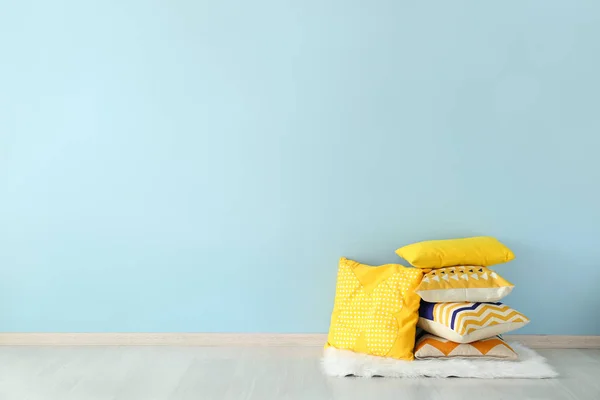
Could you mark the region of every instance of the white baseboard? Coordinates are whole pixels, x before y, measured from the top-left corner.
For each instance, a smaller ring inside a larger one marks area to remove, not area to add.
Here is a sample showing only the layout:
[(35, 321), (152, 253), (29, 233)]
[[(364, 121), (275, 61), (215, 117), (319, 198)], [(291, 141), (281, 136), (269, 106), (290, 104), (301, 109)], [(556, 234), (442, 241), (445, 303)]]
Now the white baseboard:
[[(0, 333), (0, 345), (9, 346), (25, 345), (34, 346), (176, 346), (317, 346), (324, 346), (327, 334), (277, 334), (255, 333)], [(532, 348), (600, 348), (600, 336), (556, 335), (504, 335), (505, 340), (518, 341)]]
[(0, 345), (13, 345), (92, 346), (96, 345), (115, 346), (198, 346), (321, 346), (326, 342), (326, 334), (274, 334), (252, 333), (0, 333)]
[(600, 336), (580, 335), (502, 335), (503, 339), (510, 341), (517, 341), (524, 344), (529, 347), (533, 348), (550, 349), (567, 349), (571, 348), (578, 349), (596, 349), (600, 348)]

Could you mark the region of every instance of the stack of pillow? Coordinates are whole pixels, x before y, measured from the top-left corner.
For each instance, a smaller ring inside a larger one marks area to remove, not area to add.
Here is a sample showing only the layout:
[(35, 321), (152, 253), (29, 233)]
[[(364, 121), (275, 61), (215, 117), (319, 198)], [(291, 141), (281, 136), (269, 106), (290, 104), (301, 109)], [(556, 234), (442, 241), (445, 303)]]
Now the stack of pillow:
[(400, 248), (395, 253), (423, 271), (424, 275), (414, 292), (422, 299), (419, 311), (418, 325), (425, 333), (417, 339), (414, 351), (415, 358), (479, 357), (509, 359), (517, 359), (517, 354), (498, 335), (520, 328), (528, 323), (529, 319), (517, 311), (499, 302), (512, 291), (514, 286), (488, 267), (494, 265), (510, 261), (515, 257), (511, 250), (494, 238), (488, 237), (476, 237), (472, 238), (421, 242)]
[[(342, 257), (339, 262), (335, 298), (326, 348), (328, 354), (344, 351), (410, 361), (416, 358), (478, 357), (516, 359), (517, 355), (498, 335), (521, 327), (529, 322), (528, 318), (498, 301), (511, 292), (513, 285), (487, 267), (512, 260), (515, 256), (508, 248), (494, 238), (486, 237), (423, 242), (400, 248), (395, 252), (417, 268), (411, 268), (398, 264), (371, 266)], [(416, 340), (417, 325), (427, 332)]]

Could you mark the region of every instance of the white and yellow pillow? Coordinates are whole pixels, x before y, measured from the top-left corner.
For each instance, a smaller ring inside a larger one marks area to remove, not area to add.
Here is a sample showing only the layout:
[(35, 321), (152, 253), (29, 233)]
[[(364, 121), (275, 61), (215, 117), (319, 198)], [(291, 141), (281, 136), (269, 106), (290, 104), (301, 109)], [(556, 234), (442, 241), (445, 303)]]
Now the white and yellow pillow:
[(433, 270), (425, 274), (419, 286), (417, 287), (416, 292), (423, 300), (433, 303), (452, 302), (497, 302), (509, 294), (515, 286), (495, 272), (484, 267), (468, 266), (461, 266), (459, 267), (448, 267)]
[(421, 280), (423, 271), (419, 269), (409, 268), (396, 264), (390, 264), (374, 267), (344, 258), (340, 258), (335, 299), (328, 339), (327, 347), (333, 347), (371, 355), (407, 360), (414, 360), (413, 353), (420, 300), (414, 290)]
[(423, 334), (417, 341), (415, 348), (415, 358), (419, 359), (436, 358), (463, 358), (492, 359), (515, 360), (519, 357), (517, 354), (507, 343), (497, 336), (469, 343), (456, 343), (440, 337), (429, 334)]
[(422, 301), (419, 310), (419, 319), (418, 326), (427, 332), (457, 343), (468, 343), (491, 337), (520, 328), (529, 323), (529, 319), (522, 314), (501, 303), (430, 303)]
[(515, 258), (512, 251), (498, 240), (492, 237), (472, 237), (470, 238), (443, 240), (436, 240), (420, 242), (405, 246), (396, 250), (396, 253), (417, 268), (433, 269), (451, 266), (468, 265), (472, 265), (489, 266), (508, 262)]

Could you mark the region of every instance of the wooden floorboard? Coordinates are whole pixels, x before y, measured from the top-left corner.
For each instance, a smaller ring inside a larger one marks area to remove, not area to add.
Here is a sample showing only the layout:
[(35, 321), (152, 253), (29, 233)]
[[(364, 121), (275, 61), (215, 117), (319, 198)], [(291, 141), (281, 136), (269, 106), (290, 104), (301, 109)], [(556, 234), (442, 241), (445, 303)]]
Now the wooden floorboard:
[(0, 350), (0, 399), (16, 400), (139, 400), (167, 399), (172, 400), (262, 400), (389, 399), (450, 400), (549, 399), (600, 400), (600, 350), (555, 349), (539, 350), (562, 375), (556, 379), (529, 380), (509, 379), (487, 380), (465, 379), (435, 379), (331, 378), (323, 376), (319, 367), (320, 348), (303, 346), (279, 347), (191, 347), (169, 346), (41, 346), (2, 346)]
[[(242, 333), (0, 333), (0, 345), (42, 345), (63, 346), (78, 345), (82, 346), (111, 345), (190, 346), (307, 346), (322, 347), (327, 341), (327, 334), (304, 334)], [(560, 335), (505, 335), (506, 340), (518, 341), (532, 348), (600, 348), (600, 336)]]

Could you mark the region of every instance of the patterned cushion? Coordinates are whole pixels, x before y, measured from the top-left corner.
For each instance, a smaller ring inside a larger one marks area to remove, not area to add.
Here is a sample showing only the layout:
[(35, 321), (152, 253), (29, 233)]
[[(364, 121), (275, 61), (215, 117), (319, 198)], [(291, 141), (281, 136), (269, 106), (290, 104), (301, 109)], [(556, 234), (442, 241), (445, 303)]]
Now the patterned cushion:
[(397, 249), (396, 253), (414, 266), (420, 268), (433, 269), (451, 266), (468, 265), (472, 265), (489, 266), (508, 262), (514, 259), (514, 255), (510, 249), (493, 237), (474, 237), (470, 238), (445, 240), (435, 240), (416, 243)]
[(419, 311), (420, 316), (418, 326), (428, 332), (457, 343), (468, 343), (491, 337), (520, 328), (528, 323), (529, 319), (522, 314), (501, 303), (430, 303), (422, 301)]
[(428, 302), (438, 303), (445, 302), (495, 302), (500, 300), (511, 292), (514, 286), (495, 272), (484, 267), (466, 266), (462, 267), (449, 267), (432, 270), (425, 275), (420, 285), (417, 287), (416, 291), (422, 299)]
[(422, 270), (391, 264), (375, 267), (342, 258), (339, 263), (336, 293), (327, 346), (373, 355), (408, 360), (412, 361), (420, 299), (414, 292), (422, 277)]
[(423, 334), (417, 341), (415, 348), (415, 355), (416, 359), (433, 358), (487, 358), (511, 360), (515, 360), (519, 357), (516, 353), (508, 344), (498, 337), (493, 337), (465, 344), (456, 343), (440, 337), (429, 334)]

